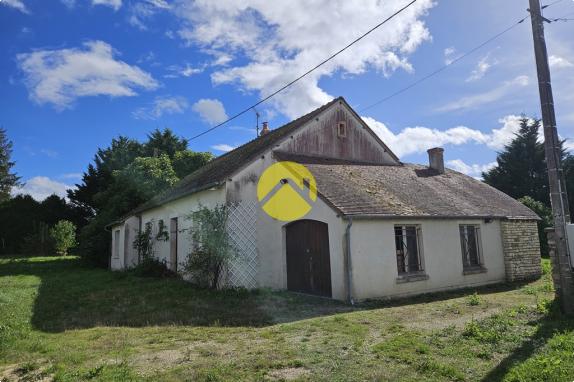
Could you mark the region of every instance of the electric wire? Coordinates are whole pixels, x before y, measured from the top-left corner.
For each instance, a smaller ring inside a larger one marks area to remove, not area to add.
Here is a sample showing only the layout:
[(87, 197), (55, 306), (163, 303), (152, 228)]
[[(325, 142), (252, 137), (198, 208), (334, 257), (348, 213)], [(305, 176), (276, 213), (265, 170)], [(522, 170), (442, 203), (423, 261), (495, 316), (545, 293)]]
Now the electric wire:
[(255, 107), (265, 102), (284, 90), (291, 86), (314, 71), (340, 54), (370, 34), (374, 31), (388, 22), (414, 4), (417, 0), (412, 0), (407, 4), (378, 24), (373, 27), (363, 34), (324, 60), (298, 77), (267, 96), (254, 104), (233, 115), (224, 121), (188, 139), (188, 141), (194, 140), (222, 126), (246, 113)]

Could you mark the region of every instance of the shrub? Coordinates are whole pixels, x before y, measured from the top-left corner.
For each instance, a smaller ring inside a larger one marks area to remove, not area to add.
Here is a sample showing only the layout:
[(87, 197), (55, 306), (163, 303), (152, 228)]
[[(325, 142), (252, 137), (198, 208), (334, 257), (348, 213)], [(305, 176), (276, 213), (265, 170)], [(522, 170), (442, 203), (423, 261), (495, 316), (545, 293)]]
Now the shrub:
[(153, 249), (152, 226), (152, 221), (146, 223), (143, 230), (137, 233), (133, 243), (133, 248), (137, 250), (140, 263), (148, 259), (153, 259)]
[(467, 299), (467, 304), (471, 306), (475, 306), (480, 305), (481, 301), (482, 301), (480, 296), (476, 293), (478, 292), (474, 292), (472, 295), (468, 295), (466, 299)]
[(190, 273), (194, 280), (199, 286), (206, 287), (213, 289), (217, 289), (221, 274), (235, 253), (226, 228), (228, 216), (228, 208), (224, 205), (218, 205), (212, 209), (202, 206), (198, 210), (193, 212), (188, 215), (188, 219), (192, 219), (193, 227), (191, 231), (192, 249), (187, 259), (185, 270)]
[(69, 249), (75, 246), (76, 242), (76, 229), (75, 225), (71, 222), (66, 220), (59, 220), (50, 230), (50, 236), (53, 241), (55, 250), (57, 254), (63, 256), (67, 255)]
[(166, 264), (165, 260), (159, 260), (153, 257), (146, 257), (141, 260), (139, 264), (134, 267), (132, 271), (136, 275), (142, 277), (153, 277), (160, 278), (175, 277), (178, 275), (169, 269)]

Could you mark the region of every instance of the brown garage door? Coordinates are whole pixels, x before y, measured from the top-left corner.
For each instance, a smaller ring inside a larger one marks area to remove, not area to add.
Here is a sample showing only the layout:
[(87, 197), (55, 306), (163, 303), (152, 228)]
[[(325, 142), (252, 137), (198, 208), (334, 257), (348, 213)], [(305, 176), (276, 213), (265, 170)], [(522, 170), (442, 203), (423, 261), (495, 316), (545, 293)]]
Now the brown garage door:
[(328, 224), (312, 220), (299, 220), (288, 225), (286, 229), (287, 275), (287, 284), (289, 290), (299, 292), (329, 297), (331, 297), (331, 278), (329, 249)]

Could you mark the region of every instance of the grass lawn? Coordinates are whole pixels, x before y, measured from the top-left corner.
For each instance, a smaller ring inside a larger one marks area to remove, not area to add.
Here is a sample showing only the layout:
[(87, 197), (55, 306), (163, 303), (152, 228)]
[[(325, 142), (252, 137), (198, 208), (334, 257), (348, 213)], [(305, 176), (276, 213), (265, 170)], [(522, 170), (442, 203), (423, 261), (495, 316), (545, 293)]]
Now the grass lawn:
[(371, 380), (496, 381), (574, 381), (574, 321), (565, 319), (557, 312), (545, 261), (546, 274), (541, 280), (525, 285), (505, 285), (470, 291), (445, 293), (393, 302), (370, 302), (354, 307), (324, 299), (301, 296), (285, 292), (257, 291), (214, 292), (199, 290), (180, 280), (141, 278), (132, 275), (82, 267), (74, 258), (0, 258), (0, 381), (79, 381), (139, 381), (302, 380), (325, 381)]

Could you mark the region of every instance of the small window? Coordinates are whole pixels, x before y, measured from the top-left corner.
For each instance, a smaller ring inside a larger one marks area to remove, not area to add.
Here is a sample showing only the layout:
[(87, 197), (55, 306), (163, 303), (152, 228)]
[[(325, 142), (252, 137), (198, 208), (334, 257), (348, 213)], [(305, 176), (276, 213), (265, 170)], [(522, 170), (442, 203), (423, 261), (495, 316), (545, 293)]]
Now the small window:
[(339, 121), (337, 125), (337, 133), (338, 137), (345, 137), (347, 136), (346, 129), (346, 122), (344, 121)]
[(115, 230), (114, 232), (113, 245), (114, 243), (113, 252), (113, 258), (118, 259), (120, 254), (120, 230)]
[(422, 272), (423, 268), (421, 258), (420, 227), (415, 225), (408, 225), (406, 226), (395, 226), (395, 238), (397, 261), (397, 266), (399, 275), (403, 275), (413, 273)]
[(459, 225), (460, 232), (461, 246), (463, 261), (463, 266), (465, 269), (470, 268), (482, 267), (480, 237), (480, 227), (476, 225)]

